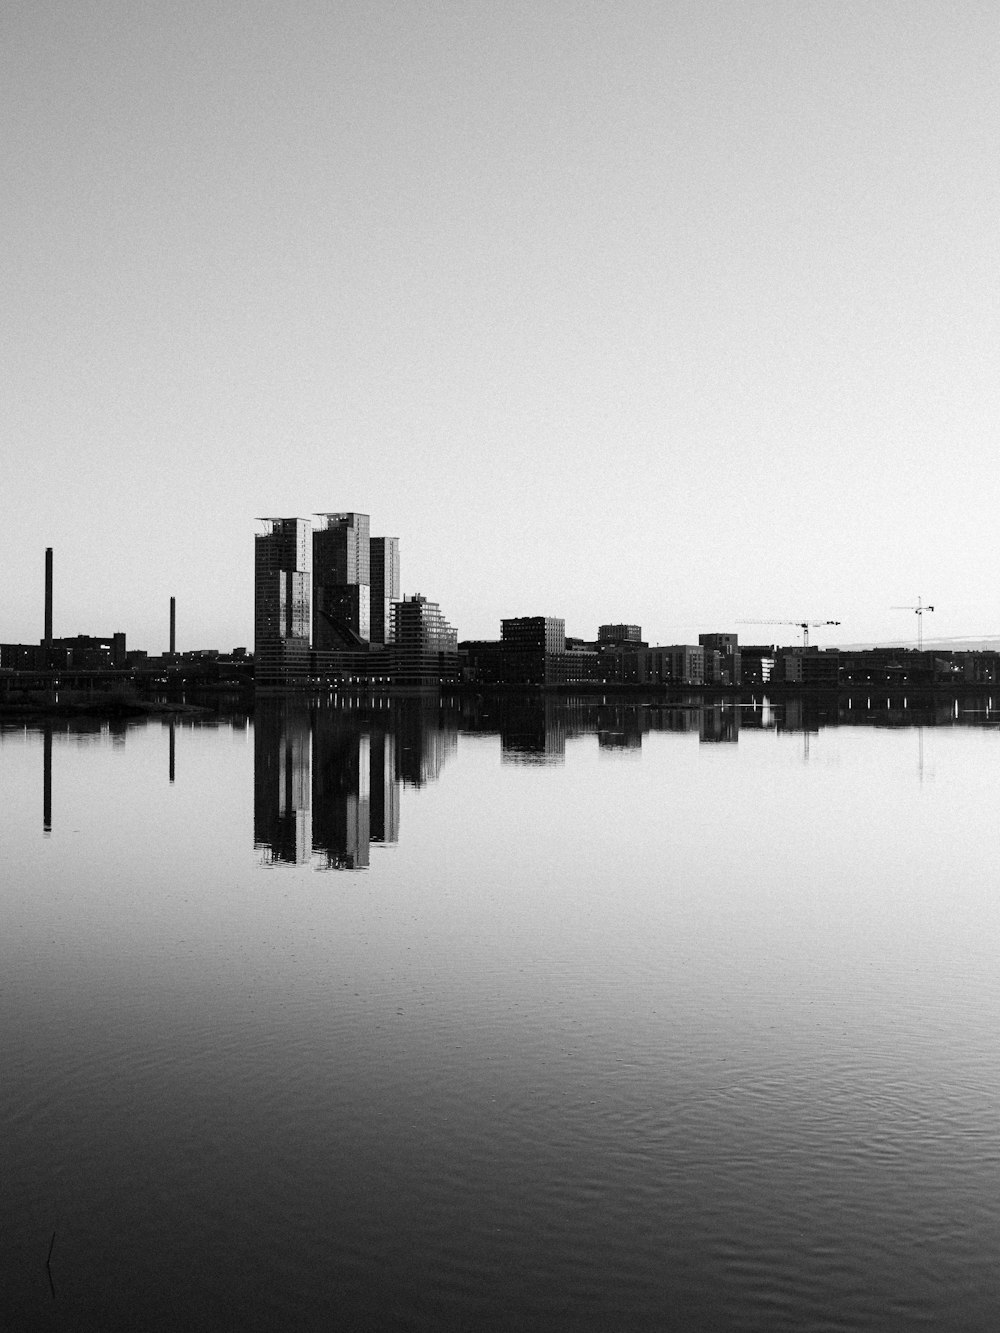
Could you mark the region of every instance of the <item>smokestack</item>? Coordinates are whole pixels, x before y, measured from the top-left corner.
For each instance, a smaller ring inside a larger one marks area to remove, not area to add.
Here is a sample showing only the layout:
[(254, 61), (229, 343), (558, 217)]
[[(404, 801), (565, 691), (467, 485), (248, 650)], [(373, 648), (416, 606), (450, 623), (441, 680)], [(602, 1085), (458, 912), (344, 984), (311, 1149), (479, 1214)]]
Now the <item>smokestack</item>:
[(176, 597), (170, 596), (170, 614), (169, 651), (172, 656), (176, 651)]
[(53, 633), (53, 550), (49, 546), (45, 551), (45, 598), (44, 621), (44, 638), (43, 643), (45, 647), (51, 648)]

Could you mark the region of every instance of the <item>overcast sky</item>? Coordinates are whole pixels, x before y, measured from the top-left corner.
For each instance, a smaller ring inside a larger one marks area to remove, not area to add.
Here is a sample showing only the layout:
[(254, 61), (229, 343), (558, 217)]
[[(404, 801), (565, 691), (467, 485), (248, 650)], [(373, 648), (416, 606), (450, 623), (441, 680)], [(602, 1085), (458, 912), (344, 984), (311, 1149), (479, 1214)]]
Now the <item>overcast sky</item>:
[(821, 644), (915, 636), (915, 617), (888, 608), (930, 600), (929, 635), (1000, 632), (997, 535), (1000, 401), (1000, 7), (993, 3), (744, 3), (547, 0), (479, 2), (9, 0), (0, 8), (2, 473), (0, 641), (37, 641), (43, 632), (44, 546), (55, 548), (55, 634), (127, 632), (130, 647), (166, 648), (169, 595), (177, 595), (179, 648), (252, 644), (254, 516), (355, 509), (370, 513), (372, 533), (400, 536), (403, 590), (435, 599), (463, 637), (497, 636), (502, 615), (562, 615), (569, 633), (592, 638), (603, 621), (639, 621), (651, 642), (685, 642), (705, 628), (794, 643), (796, 631), (736, 625), (741, 619), (836, 618), (843, 628), (813, 636)]

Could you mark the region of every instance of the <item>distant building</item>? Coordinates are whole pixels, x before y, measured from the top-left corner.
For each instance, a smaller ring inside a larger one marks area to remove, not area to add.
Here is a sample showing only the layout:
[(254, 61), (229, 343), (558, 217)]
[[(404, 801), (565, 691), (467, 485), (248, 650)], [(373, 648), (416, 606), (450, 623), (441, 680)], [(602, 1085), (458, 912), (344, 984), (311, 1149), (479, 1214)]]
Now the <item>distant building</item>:
[(740, 645), (741, 671), (741, 684), (748, 686), (759, 686), (769, 682), (776, 666), (778, 650), (774, 645)]
[(602, 648), (606, 647), (631, 645), (636, 647), (644, 646), (642, 639), (641, 626), (629, 624), (618, 623), (601, 625), (598, 630), (598, 646)]
[(25, 671), (80, 670), (91, 671), (126, 670), (129, 665), (125, 633), (120, 631), (108, 636), (95, 636), (83, 635), (51, 639), (50, 645), (0, 644), (0, 669)]
[(705, 649), (699, 645), (671, 645), (642, 649), (637, 652), (638, 684), (704, 684)]
[(542, 616), (505, 618), (501, 622), (505, 682), (515, 684), (545, 684), (558, 683), (558, 665), (554, 659), (565, 654), (565, 621), (561, 618)]
[(359, 513), (322, 513), (315, 516), (321, 522), (313, 533), (312, 544), (313, 568), (313, 647), (318, 650), (364, 648), (371, 640), (371, 548), (368, 515)]
[(68, 650), (70, 657), (70, 665), (75, 668), (88, 670), (115, 669), (125, 669), (127, 665), (126, 642), (126, 634), (122, 630), (108, 636), (95, 636), (83, 635), (52, 639), (52, 648)]
[(71, 665), (69, 651), (40, 644), (25, 644), (5, 643), (0, 645), (0, 670), (9, 671), (44, 671), (61, 670)]
[(310, 608), (308, 562), (310, 523), (300, 518), (265, 518), (260, 520), (268, 525), (268, 530), (255, 536), (255, 672), (257, 685), (277, 685), (307, 673), (310, 641)]
[(742, 675), (742, 665), (738, 637), (735, 633), (713, 633), (699, 634), (699, 643), (706, 651), (706, 683), (724, 685), (737, 685), (741, 683)]
[(391, 609), (391, 668), (394, 683), (402, 686), (433, 687), (459, 678), (459, 662), (457, 632), (446, 620), (437, 603), (431, 602), (418, 593), (393, 603)]
[(391, 603), (400, 599), (400, 568), (399, 539), (395, 537), (372, 537), (370, 542), (370, 640), (372, 644), (384, 644), (391, 641)]
[(461, 642), (458, 646), (464, 678), (477, 683), (489, 685), (502, 683), (504, 679), (504, 666), (503, 645), (500, 640), (474, 640)]
[(821, 650), (817, 647), (804, 648), (796, 647), (782, 652), (779, 659), (782, 671), (782, 677), (786, 683), (819, 686), (837, 685), (839, 679), (840, 667), (840, 654), (838, 650)]

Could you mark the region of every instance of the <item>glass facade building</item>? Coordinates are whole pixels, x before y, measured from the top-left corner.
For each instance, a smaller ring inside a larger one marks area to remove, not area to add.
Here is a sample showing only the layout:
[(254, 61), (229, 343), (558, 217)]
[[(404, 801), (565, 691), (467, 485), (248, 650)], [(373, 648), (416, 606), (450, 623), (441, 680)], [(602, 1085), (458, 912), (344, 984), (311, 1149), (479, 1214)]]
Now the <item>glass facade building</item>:
[(312, 536), (313, 571), (313, 599), (312, 616), (313, 646), (320, 651), (362, 647), (371, 641), (371, 592), (369, 515), (359, 513), (323, 513), (314, 516), (320, 521)]
[(395, 537), (375, 537), (370, 539), (370, 605), (371, 643), (384, 644), (392, 641), (391, 604), (400, 599), (400, 570), (399, 539)]
[(396, 684), (410, 686), (436, 686), (444, 680), (455, 680), (459, 673), (457, 632), (444, 617), (437, 603), (430, 602), (419, 593), (392, 604), (391, 613), (393, 678)]
[(268, 530), (255, 536), (255, 668), (257, 684), (280, 684), (291, 676), (304, 674), (307, 670), (310, 641), (310, 607), (308, 561), (310, 525), (307, 520), (296, 518), (261, 518)]

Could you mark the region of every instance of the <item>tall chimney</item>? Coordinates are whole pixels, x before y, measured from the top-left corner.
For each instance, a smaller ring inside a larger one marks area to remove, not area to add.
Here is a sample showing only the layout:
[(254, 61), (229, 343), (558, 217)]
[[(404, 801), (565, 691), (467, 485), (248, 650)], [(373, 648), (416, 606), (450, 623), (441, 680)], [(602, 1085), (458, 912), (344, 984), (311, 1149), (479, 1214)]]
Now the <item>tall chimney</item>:
[(44, 636), (43, 645), (48, 648), (52, 647), (53, 624), (53, 549), (49, 546), (45, 551), (45, 598), (44, 621)]
[(170, 614), (169, 651), (172, 656), (176, 651), (176, 597), (170, 596)]

